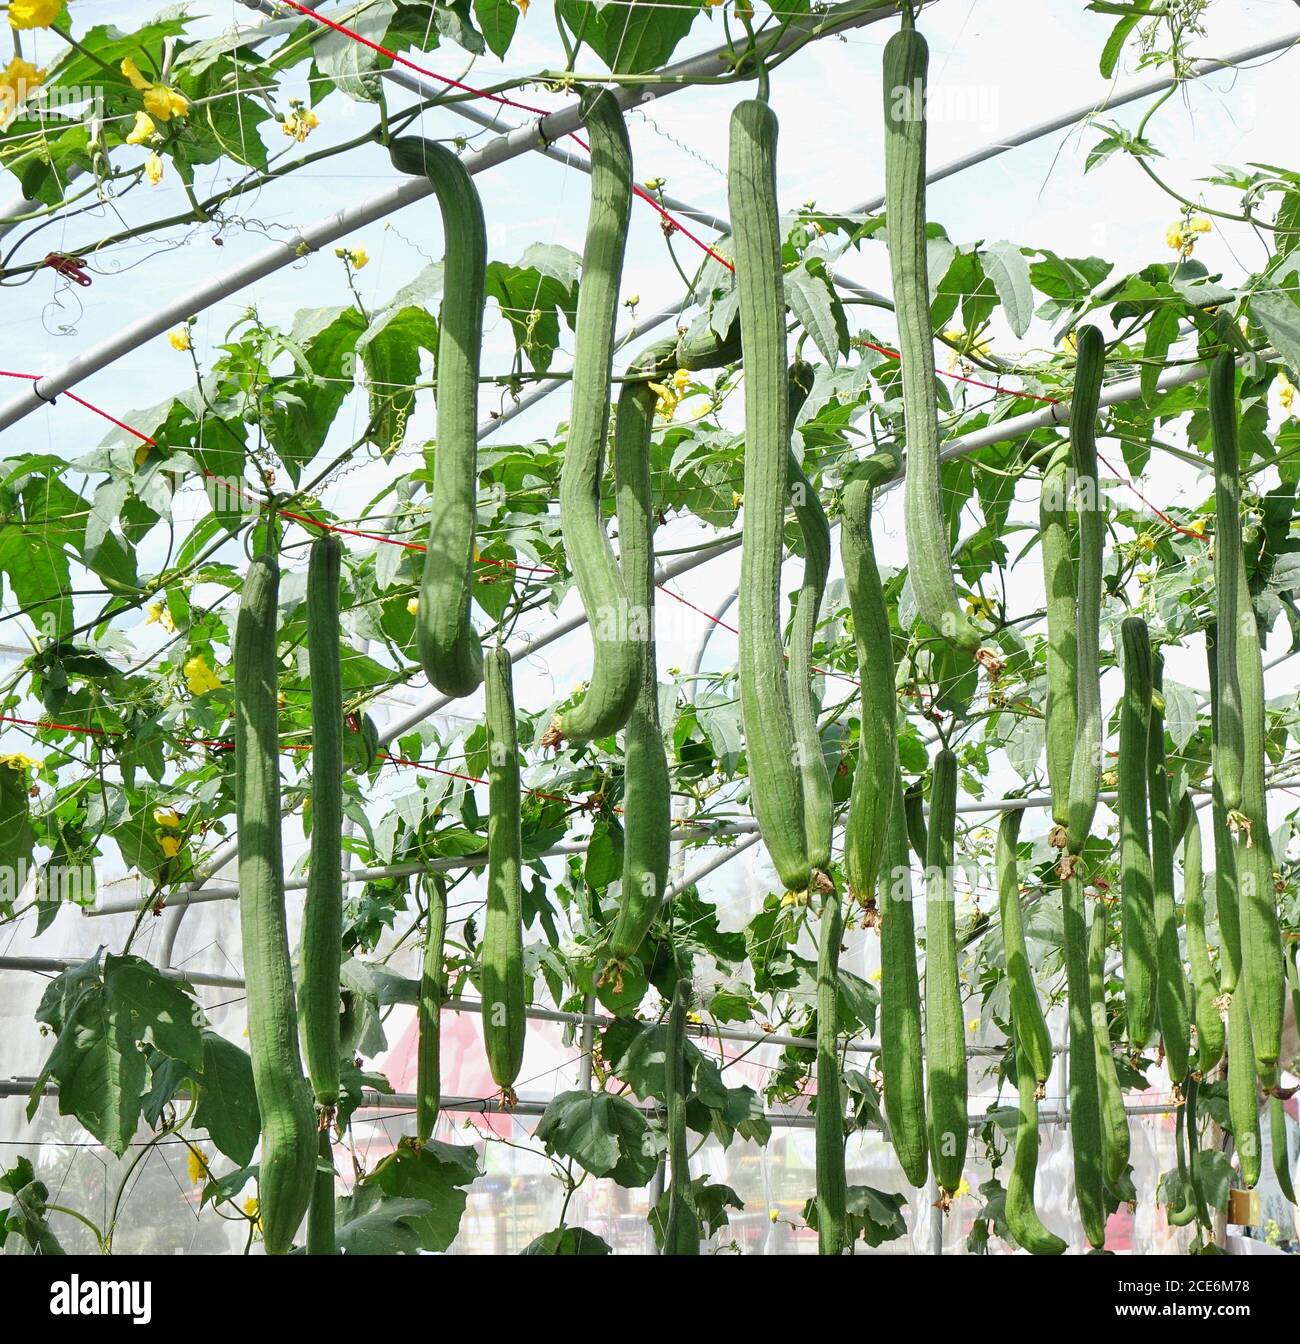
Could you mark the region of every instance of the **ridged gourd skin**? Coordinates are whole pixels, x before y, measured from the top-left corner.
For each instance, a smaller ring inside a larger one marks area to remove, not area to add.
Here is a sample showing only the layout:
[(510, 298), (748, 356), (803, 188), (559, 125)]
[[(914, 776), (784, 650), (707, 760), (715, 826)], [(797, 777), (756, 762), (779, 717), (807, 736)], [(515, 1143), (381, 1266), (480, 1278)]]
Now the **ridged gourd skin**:
[(955, 1193), (962, 1179), (967, 1143), (967, 1063), (957, 951), (953, 873), (957, 780), (957, 757), (946, 747), (936, 753), (932, 772), (926, 867), (926, 968), (925, 979), (928, 1128), (930, 1158), (943, 1202)]
[(416, 645), (420, 661), (432, 685), (446, 695), (468, 696), (482, 683), (483, 669), (482, 645), (471, 619), (477, 514), (477, 410), (487, 259), (487, 241), (481, 202), (473, 180), (456, 154), (441, 144), (418, 137), (401, 137), (390, 144), (390, 156), (399, 171), (426, 177), (433, 187), (441, 215), (444, 238), (444, 294), (439, 321), (435, 380), (436, 442), (429, 531), (416, 622)]
[(1197, 1037), (1196, 1070), (1205, 1078), (1222, 1060), (1226, 1041), (1224, 1025), (1219, 1007), (1220, 987), (1218, 975), (1209, 956), (1202, 855), (1202, 837), (1199, 815), (1185, 792), (1180, 801), (1184, 906), (1188, 960), (1191, 970), (1190, 986), (1193, 1018)]
[(261, 1126), (258, 1193), (263, 1238), (267, 1254), (288, 1253), (310, 1203), (316, 1174), (318, 1127), (310, 1089), (302, 1068), (284, 898), (279, 765), (277, 654), (278, 562), (267, 554), (252, 559), (244, 580), (234, 641), (234, 756), (237, 830), (240, 838), (238, 873), (242, 952), (245, 972), (249, 1045)]
[[(845, 484), (841, 499), (841, 558), (853, 623), (861, 696), (859, 745), (844, 835), (844, 863), (849, 887), (856, 898), (864, 903), (875, 895), (883, 856), (889, 844), (891, 818), (898, 790), (897, 710), (892, 637), (872, 536), (872, 504), (877, 481), (885, 479), (897, 464), (896, 456), (878, 464), (872, 475), (854, 477)], [(915, 961), (914, 943), (908, 954)]]
[(1107, 940), (1106, 909), (1098, 899), (1094, 903), (1088, 941), (1088, 970), (1091, 1020), (1099, 1104), (1099, 1118), (1103, 1177), (1106, 1185), (1118, 1195), (1123, 1188), (1131, 1153), (1131, 1141), (1123, 1094), (1112, 1049), (1105, 1003), (1104, 968)]
[[(1096, 442), (1096, 424), (1104, 371), (1105, 347), (1099, 330), (1086, 324), (1076, 332), (1076, 368), (1070, 415), (1071, 462), (1075, 480), (1078, 533), (1077, 596), (1075, 631), (1076, 664), (1074, 670), (1076, 747), (1070, 771), (1067, 831), (1067, 853), (1078, 857), (1086, 843), (1096, 811), (1101, 775), (1102, 725), (1099, 660), (1105, 526), (1104, 501), (1100, 488)], [(1054, 669), (1050, 645), (1065, 638), (1059, 633), (1053, 641), (1049, 636), (1049, 677)], [(1051, 622), (1054, 607), (1049, 599), (1048, 614)]]
[(417, 1041), (416, 1138), (422, 1144), (431, 1138), (440, 1110), (441, 1102), (440, 1066), (441, 1056), (441, 1010), (446, 998), (446, 982), (444, 951), (447, 917), (447, 895), (445, 883), (439, 875), (431, 873), (425, 885), (428, 901), (425, 938), (417, 1010)]
[(1141, 1051), (1153, 1035), (1156, 1011), (1156, 952), (1154, 900), (1148, 815), (1148, 756), (1153, 678), (1153, 668), (1148, 630), (1143, 618), (1130, 616), (1121, 625), (1124, 688), (1120, 712), (1118, 778), (1118, 808), (1120, 827), (1121, 924), (1127, 1037), (1133, 1049)]
[(1236, 813), (1241, 807), (1242, 776), (1245, 760), (1241, 695), (1236, 657), (1237, 637), (1241, 624), (1239, 576), (1243, 569), (1240, 514), (1241, 500), (1235, 360), (1231, 352), (1225, 350), (1212, 361), (1208, 382), (1208, 400), (1215, 482), (1214, 601), (1217, 628), (1225, 638), (1216, 642), (1214, 651), (1217, 692), (1214, 731), (1214, 785), (1228, 814)]
[[(625, 729), (624, 793), (623, 802), (624, 840), (621, 893), (610, 941), (610, 953), (619, 962), (637, 953), (655, 917), (666, 892), (670, 860), (671, 782), (659, 715), (657, 669), (654, 634), (654, 506), (651, 476), (651, 439), (657, 396), (647, 381), (624, 381), (618, 403), (613, 450), (621, 567), (632, 620), (641, 634), (637, 700)], [(676, 354), (676, 341), (659, 342), (635, 361), (628, 373), (663, 373)]]
[(663, 1254), (668, 1255), (696, 1255), (700, 1254), (701, 1224), (689, 1198), (690, 1177), (687, 1133), (686, 1040), (686, 1024), (691, 992), (691, 980), (683, 978), (676, 985), (670, 1007), (667, 1052), (665, 1062), (665, 1105), (668, 1134), (669, 1197), (663, 1237)]
[(1086, 922), (1083, 877), (1075, 870), (1062, 881), (1063, 944), (1065, 951), (1069, 1025), (1068, 1048), (1068, 1083), (1075, 1196), (1084, 1233), (1093, 1248), (1102, 1248), (1105, 1242), (1106, 1212), (1104, 1185), (1101, 1093), (1098, 1077), (1098, 1042), (1094, 1032), (1093, 1005), (1088, 968), (1088, 927)]
[(1076, 750), (1077, 694), (1075, 671), (1078, 657), (1077, 596), (1068, 509), (1069, 456), (1061, 454), (1050, 463), (1042, 481), (1039, 508), (1041, 553), (1048, 616), (1047, 683), (1045, 710), (1046, 752), (1053, 823), (1059, 827), (1068, 827), (1070, 782)]
[(728, 196), (734, 232), (737, 290), (744, 364), (744, 421), (743, 510), (739, 612), (739, 689), (753, 811), (770, 858), (786, 890), (806, 891), (812, 878), (804, 819), (803, 790), (780, 621), (781, 577), (790, 434), (780, 232), (775, 177), (777, 122), (771, 109), (759, 100), (738, 103), (731, 116), (728, 176)]
[(1268, 1100), (1271, 1151), (1275, 1177), (1284, 1198), (1294, 1205), (1297, 1203), (1289, 1157), (1286, 1116), (1283, 1100), (1274, 1094)]
[(332, 1143), (328, 1126), (319, 1129), (317, 1163), (308, 1215), (306, 1248), (308, 1255), (332, 1255), (337, 1253), (335, 1233), (335, 1173), (333, 1164)]
[(340, 977), (343, 904), (342, 851), (343, 708), (340, 651), (339, 600), (341, 545), (336, 535), (324, 534), (311, 545), (307, 580), (307, 636), (311, 690), (312, 753), (310, 862), (302, 928), (301, 983), (298, 997), (304, 1058), (317, 1105), (331, 1112), (338, 1099), (340, 1059)]
[(1018, 809), (1003, 811), (998, 830), (995, 851), (1000, 923), (1003, 940), (1009, 996), (1017, 1046), (1027, 1059), (1036, 1083), (1044, 1085), (1051, 1071), (1053, 1058), (1051, 1041), (1028, 958), (1021, 911), (1017, 848), (1022, 812)]
[(604, 524), (601, 492), (610, 406), (610, 387), (618, 302), (632, 196), (632, 157), (624, 119), (614, 96), (603, 89), (586, 103), (585, 122), (591, 150), (591, 193), (575, 327), (575, 352), (570, 419), (560, 477), (560, 519), (562, 539), (593, 637), (593, 668), (590, 683), (579, 701), (558, 717), (543, 741), (550, 746), (565, 740), (583, 742), (612, 735), (628, 721), (634, 708), (641, 679), (642, 644), (631, 624), (627, 591)]
[(1215, 901), (1222, 952), (1219, 973), (1221, 994), (1230, 997), (1236, 989), (1241, 967), (1240, 927), (1236, 864), (1236, 848), (1220, 786), (1222, 747), (1219, 731), (1218, 652), (1219, 646), (1217, 622), (1209, 622), (1206, 631), (1207, 655), (1211, 713), (1212, 833), (1215, 861)]
[[(1175, 830), (1165, 749), (1164, 715), (1160, 703), (1153, 700), (1150, 716), (1148, 752), (1148, 793), (1150, 804), (1151, 857), (1157, 961), (1157, 1014), (1167, 1070), (1174, 1083), (1181, 1083), (1190, 1069), (1189, 989), (1183, 967), (1175, 892)], [(1153, 660), (1153, 686), (1158, 693), (1163, 691), (1163, 661), (1157, 653)]]
[[(1023, 1049), (1015, 1048), (1016, 1083), (1018, 1094), (1018, 1121), (1010, 1174), (1007, 1183), (1005, 1208), (1008, 1227), (1014, 1239), (1025, 1250), (1034, 1255), (1061, 1255), (1067, 1248), (1067, 1243), (1043, 1224), (1035, 1206), (1035, 1190), (1039, 1148), (1037, 1085), (1034, 1068)], [(1014, 1036), (1015, 1021), (1013, 1016), (1012, 1027)]]
[(489, 776), (487, 900), (482, 939), (481, 981), (483, 1033), (490, 1070), (495, 1081), (509, 1097), (522, 1064), (525, 1041), (527, 991), (524, 972), (521, 874), (522, 854), (519, 765), (510, 653), (504, 646), (495, 646), (485, 658), (485, 690)]
[(1236, 868), (1241, 957), (1239, 990), (1247, 995), (1253, 1049), (1260, 1083), (1269, 1092), (1277, 1086), (1285, 1000), (1285, 970), (1267, 809), (1266, 774), (1267, 761), (1263, 670), (1260, 637), (1242, 561), (1238, 579), (1241, 626), (1237, 639), (1236, 660), (1241, 697), (1244, 758), (1240, 814), (1236, 834)]
[(906, 25), (888, 39), (883, 58), (886, 229), (901, 365), (907, 468), (904, 484), (905, 535), (910, 581), (921, 618), (935, 633), (973, 657), (981, 651), (981, 635), (961, 609), (954, 581), (948, 523), (943, 505), (937, 404), (927, 257), (925, 186), (926, 140), (925, 101), (929, 47), (905, 17)]
[(1187, 1107), (1185, 1102), (1177, 1108), (1175, 1124), (1175, 1150), (1176, 1170), (1179, 1180), (1180, 1200), (1176, 1203), (1171, 1201), (1165, 1208), (1166, 1223), (1174, 1227), (1186, 1226), (1194, 1219), (1196, 1212), (1196, 1203), (1192, 1195), (1187, 1156)]
[[(790, 625), (787, 677), (798, 752), (808, 859), (812, 868), (823, 874), (830, 868), (833, 812), (832, 784), (819, 731), (812, 685), (812, 653), (831, 560), (831, 528), (817, 492), (790, 450), (787, 469), (793, 507), (803, 540), (804, 570)], [(790, 365), (788, 404), (791, 424), (811, 390), (814, 372), (811, 365), (798, 358)]]
[(880, 1058), (884, 1094), (883, 1103), (893, 1146), (907, 1181), (918, 1190), (926, 1184), (928, 1168), (921, 999), (913, 909), (909, 851), (904, 813), (901, 775), (896, 774), (894, 806), (889, 819), (883, 870), (879, 881), (881, 921)]
[(840, 1056), (838, 1045), (839, 960), (843, 923), (838, 894), (833, 891), (823, 894), (818, 937), (816, 1067), (816, 1168), (815, 1172), (819, 1255), (841, 1255), (847, 1247), (847, 1185)]
[(1246, 994), (1238, 992), (1232, 995), (1228, 1013), (1228, 1088), (1229, 1118), (1243, 1182), (1247, 1188), (1253, 1188), (1258, 1181), (1261, 1169), (1261, 1133), (1259, 1117), (1259, 1094)]

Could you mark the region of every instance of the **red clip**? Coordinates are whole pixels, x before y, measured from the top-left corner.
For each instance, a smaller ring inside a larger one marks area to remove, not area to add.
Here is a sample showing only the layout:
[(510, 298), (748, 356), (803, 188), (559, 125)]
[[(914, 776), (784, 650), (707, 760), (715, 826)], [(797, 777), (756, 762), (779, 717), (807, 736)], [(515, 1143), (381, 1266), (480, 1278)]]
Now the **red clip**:
[(45, 265), (55, 270), (65, 277), (82, 286), (90, 286), (93, 278), (84, 271), (85, 259), (55, 252), (51, 252), (45, 259)]

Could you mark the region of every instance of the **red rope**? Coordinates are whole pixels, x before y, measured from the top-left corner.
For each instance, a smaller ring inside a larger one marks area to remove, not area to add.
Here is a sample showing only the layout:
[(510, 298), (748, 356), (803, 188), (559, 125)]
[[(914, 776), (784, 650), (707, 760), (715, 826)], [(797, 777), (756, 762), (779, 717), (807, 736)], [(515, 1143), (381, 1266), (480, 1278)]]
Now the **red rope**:
[[(998, 395), (1009, 396), (1056, 405), (1061, 404), (1059, 399), (1022, 390), (1008, 389), (949, 371), (936, 369), (938, 375), (955, 381), (993, 392)], [(897, 361), (901, 361), (900, 352), (861, 337), (858, 343), (864, 348), (869, 349)]]
[[(78, 404), (89, 410), (150, 446), (157, 446), (156, 440), (118, 419), (106, 411), (74, 393), (68, 390), (63, 394)], [(30, 381), (33, 385), (40, 381), (41, 375), (5, 370), (0, 370), (0, 376)], [(52, 403), (55, 399), (40, 397), (41, 399)], [(40, 398), (39, 392), (35, 393)]]
[(1112, 466), (1102, 454), (1098, 453), (1099, 460), (1160, 520), (1171, 529), (1184, 536), (1206, 543), (1210, 540), (1203, 534), (1183, 527), (1145, 497), (1130, 480)]
[[(387, 58), (400, 65), (447, 86), (500, 105), (543, 117), (549, 115), (547, 110), (487, 91), (481, 90), (422, 66), (392, 51), (336, 21), (307, 8), (296, 0), (281, 0), (289, 7)], [(681, 223), (655, 197), (637, 185), (633, 185), (634, 194), (651, 205), (675, 230), (680, 232), (698, 247), (729, 270), (734, 270), (734, 265)], [(588, 143), (574, 131), (569, 135), (584, 151), (591, 152)]]

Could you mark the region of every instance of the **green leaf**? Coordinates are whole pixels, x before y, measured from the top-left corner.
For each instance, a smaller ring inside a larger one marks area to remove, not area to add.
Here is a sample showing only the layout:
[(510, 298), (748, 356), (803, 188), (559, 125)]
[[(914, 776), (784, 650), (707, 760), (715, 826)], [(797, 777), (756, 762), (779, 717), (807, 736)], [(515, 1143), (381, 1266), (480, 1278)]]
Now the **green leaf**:
[(1281, 293), (1260, 293), (1250, 296), (1250, 306), (1253, 317), (1262, 327), (1293, 378), (1300, 379), (1300, 308)]
[(1103, 48), (1099, 64), (1100, 73), (1105, 80), (1112, 78), (1128, 36), (1141, 20), (1142, 14), (1130, 13), (1121, 18), (1110, 34)]
[(1147, 329), (1143, 352), (1145, 362), (1140, 373), (1140, 383), (1143, 400), (1149, 405), (1157, 397), (1157, 382), (1164, 369), (1164, 362), (1169, 349), (1178, 336), (1180, 315), (1178, 307), (1171, 302), (1155, 309)]
[(476, 1155), (471, 1148), (429, 1140), (418, 1150), (404, 1145), (381, 1162), (364, 1182), (378, 1187), (388, 1199), (425, 1204), (427, 1213), (406, 1218), (406, 1223), (417, 1236), (421, 1249), (438, 1252), (447, 1250), (457, 1235), (467, 1199), (467, 1189), (480, 1174)]
[(980, 256), (984, 271), (994, 285), (1010, 326), (1017, 337), (1023, 336), (1033, 317), (1033, 299), (1029, 276), (1029, 265), (1022, 248), (1008, 242), (1000, 241), (989, 244), (980, 250)]
[(813, 257), (784, 275), (785, 296), (789, 307), (828, 363), (834, 368), (842, 354), (847, 354), (849, 335), (844, 313), (820, 259)]
[(582, 0), (559, 0), (559, 12), (572, 34), (581, 31), (583, 40), (615, 74), (655, 72), (669, 60), (680, 41), (686, 36), (700, 10), (699, 0), (659, 0), (655, 3), (630, 2), (597, 6)]
[(504, 58), (513, 37), (519, 18), (519, 10), (514, 0), (474, 0), (473, 11), (488, 47), (498, 58)]
[(659, 1148), (651, 1141), (647, 1121), (638, 1109), (623, 1098), (604, 1093), (572, 1091), (556, 1095), (537, 1124), (536, 1136), (551, 1152), (572, 1158), (594, 1176), (612, 1178), (620, 1185), (635, 1189), (648, 1183), (658, 1163)]
[(584, 1228), (578, 1227), (560, 1226), (535, 1238), (523, 1251), (523, 1255), (604, 1255), (612, 1253), (612, 1248), (598, 1235)]
[(166, 1056), (178, 1060), (195, 1070), (201, 1069), (204, 1055), (200, 1021), (201, 1010), (182, 982), (165, 977), (149, 962), (132, 956), (120, 957), (109, 954), (104, 962), (104, 987), (116, 1010), (129, 1013), (131, 1028), (137, 1040), (147, 1040)]
[[(378, 99), (378, 82), (375, 73), (381, 59), (386, 66), (389, 62), (370, 47), (341, 32), (330, 30), (315, 39), (314, 48), (316, 67), (348, 97), (356, 101), (373, 102)], [(393, 0), (375, 0), (372, 4), (350, 18), (349, 25), (356, 34), (382, 45), (396, 10)]]
[(386, 1198), (378, 1188), (368, 1181), (357, 1186), (354, 1195), (340, 1197), (336, 1203), (336, 1248), (343, 1254), (354, 1255), (417, 1254), (421, 1248), (420, 1239), (412, 1224), (429, 1215), (429, 1205), (421, 1199)]
[(206, 1130), (216, 1147), (239, 1166), (247, 1166), (251, 1161), (259, 1139), (260, 1119), (250, 1058), (243, 1049), (206, 1028), (202, 1034), (202, 1068), (196, 1080), (199, 1092), (194, 1121), (196, 1127)]

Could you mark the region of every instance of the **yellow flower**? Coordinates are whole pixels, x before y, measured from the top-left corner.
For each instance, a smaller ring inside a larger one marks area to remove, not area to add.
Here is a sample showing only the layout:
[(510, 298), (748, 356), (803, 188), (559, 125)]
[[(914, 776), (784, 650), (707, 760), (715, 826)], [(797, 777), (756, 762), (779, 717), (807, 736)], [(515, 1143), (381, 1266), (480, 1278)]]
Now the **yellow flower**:
[(967, 1023), (967, 1028), (970, 1033), (974, 1033), (978, 1030), (980, 1023), (980, 1019), (978, 1017), (970, 1019)]
[(179, 328), (169, 333), (168, 340), (172, 348), (180, 352), (188, 351), (191, 347), (191, 335), (188, 325)]
[(48, 28), (63, 10), (63, 0), (9, 0), (9, 22), (11, 27), (18, 30)]
[(1279, 371), (1278, 377), (1279, 399), (1283, 409), (1291, 410), (1293, 404), (1295, 389), (1284, 371)]
[(153, 810), (153, 818), (156, 824), (167, 829), (180, 829), (182, 823), (179, 815), (173, 808), (163, 807)]
[(1077, 351), (1077, 336), (1072, 330), (1065, 335), (1063, 342), (1064, 347), (1069, 351), (1073, 353)]
[(21, 753), (16, 753), (5, 755), (0, 755), (0, 766), (6, 767), (12, 770), (25, 772), (32, 767), (40, 767), (42, 763), (34, 758), (29, 757)]
[(351, 263), (354, 270), (359, 270), (363, 268), (368, 264), (369, 258), (366, 249), (362, 247), (357, 247), (351, 251)]
[(182, 848), (182, 841), (180, 837), (158, 833), (156, 837), (160, 847), (167, 858), (174, 858)]
[(648, 382), (649, 389), (655, 393), (657, 398), (656, 412), (667, 421), (672, 419), (680, 399), (673, 388), (660, 383)]
[(1145, 534), (1138, 539), (1139, 548), (1143, 551), (1148, 553), (1153, 552), (1156, 548), (1156, 538), (1150, 534)]
[(250, 1197), (245, 1200), (242, 1206), (243, 1212), (249, 1217), (253, 1219), (260, 1225), (260, 1203), (258, 1199), (254, 1197)]
[(419, 597), (411, 597), (406, 604), (406, 610), (412, 616), (417, 616), (419, 608)]
[(0, 73), (0, 125), (9, 119), (18, 109), (28, 95), (43, 82), (46, 72), (19, 57), (14, 57)]
[(208, 1164), (206, 1156), (201, 1151), (190, 1147), (187, 1157), (187, 1173), (192, 1185), (196, 1185), (208, 1176)]
[(953, 1198), (958, 1198), (970, 1194), (970, 1188), (967, 1180), (962, 1177), (957, 1188), (953, 1193)]
[(133, 60), (127, 57), (121, 63), (120, 70), (136, 90), (142, 93), (145, 110), (159, 121), (166, 122), (173, 116), (184, 117), (189, 109), (188, 100), (178, 91), (168, 86), (155, 83), (144, 77)]
[(646, 180), (645, 186), (646, 190), (654, 192), (662, 189), (666, 184), (666, 179), (658, 177)]
[(530, 6), (531, 0), (514, 0), (520, 12), (521, 17), (526, 17), (528, 10)]
[(1190, 232), (1196, 234), (1204, 234), (1212, 231), (1212, 225), (1210, 220), (1203, 216), (1197, 216), (1188, 221), (1187, 227)]
[(993, 613), (993, 605), (990, 599), (981, 596), (977, 596), (966, 599), (966, 606), (969, 614), (978, 618), (992, 619)]
[(1199, 537), (1205, 536), (1206, 530), (1206, 522), (1203, 518), (1194, 520), (1189, 524), (1187, 530)]
[(201, 695), (219, 688), (222, 684), (220, 679), (209, 666), (204, 655), (198, 654), (187, 660), (182, 669), (188, 686), (192, 694)]
[(292, 107), (282, 124), (282, 133), (300, 143), (304, 142), (313, 130), (319, 126), (319, 119), (313, 111), (296, 107)]
[(689, 371), (684, 369), (678, 369), (673, 376), (673, 384), (674, 390), (680, 394), (689, 386), (691, 379), (691, 375)]
[(158, 623), (167, 631), (174, 632), (176, 627), (168, 609), (162, 601), (149, 604), (146, 624)]
[(774, 1224), (779, 1221), (779, 1211), (776, 1207), (769, 1210), (769, 1221)]
[(1180, 225), (1174, 224), (1167, 229), (1166, 238), (1167, 245), (1172, 249), (1181, 251), (1187, 245), (1187, 237)]
[(164, 172), (164, 166), (161, 157), (155, 152), (151, 151), (148, 155), (145, 162), (145, 171), (150, 184), (156, 186), (162, 179)]
[(156, 125), (146, 111), (136, 111), (133, 130), (125, 137), (125, 143), (133, 145), (140, 145), (145, 143), (156, 133)]

